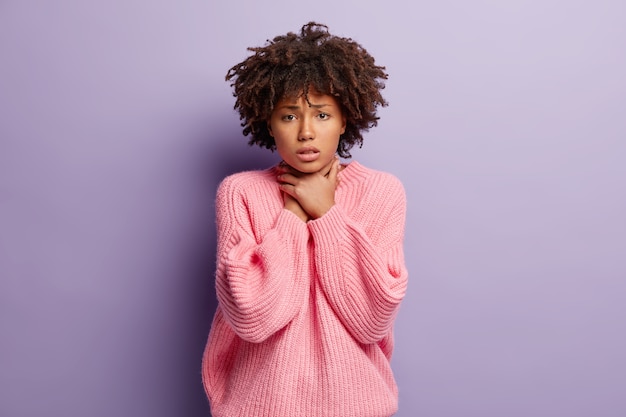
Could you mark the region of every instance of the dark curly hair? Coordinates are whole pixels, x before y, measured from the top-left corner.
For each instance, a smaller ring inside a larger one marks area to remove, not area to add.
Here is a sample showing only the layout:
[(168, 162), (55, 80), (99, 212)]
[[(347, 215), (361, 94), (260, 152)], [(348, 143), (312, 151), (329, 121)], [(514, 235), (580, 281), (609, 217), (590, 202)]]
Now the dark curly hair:
[(291, 32), (267, 42), (265, 46), (247, 48), (255, 53), (230, 69), (226, 76), (226, 81), (230, 81), (236, 101), (234, 108), (239, 111), (243, 135), (252, 135), (249, 142), (272, 150), (276, 148), (273, 137), (269, 133), (267, 123), (277, 102), (285, 97), (294, 98), (303, 95), (308, 100), (308, 92), (311, 88), (319, 93), (335, 96), (346, 119), (346, 128), (340, 139), (337, 151), (341, 157), (350, 158), (349, 150), (356, 144), (362, 146), (362, 132), (377, 125), (376, 107), (388, 105), (381, 93), (387, 75), (384, 67), (375, 65), (375, 59), (360, 45), (351, 39), (330, 35), (327, 25), (311, 22), (303, 26), (299, 35)]

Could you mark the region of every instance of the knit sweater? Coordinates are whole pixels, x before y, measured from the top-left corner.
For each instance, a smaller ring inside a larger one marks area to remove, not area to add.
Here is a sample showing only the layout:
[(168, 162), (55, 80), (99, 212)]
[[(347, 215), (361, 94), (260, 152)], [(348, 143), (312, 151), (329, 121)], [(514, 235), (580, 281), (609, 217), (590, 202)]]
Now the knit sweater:
[(217, 189), (216, 208), (218, 240), (216, 282), (218, 304), (203, 357), (202, 370), (203, 382), (214, 417), (387, 417), (397, 412), (398, 391), (389, 362), (393, 347), (392, 327), (400, 303), (406, 291), (407, 273), (404, 262), (403, 243), (406, 203), (404, 190), (397, 177), (351, 162), (339, 174), (340, 181), (335, 192), (335, 205), (320, 218), (304, 222), (285, 207), (276, 179), (277, 169), (243, 172), (226, 177)]

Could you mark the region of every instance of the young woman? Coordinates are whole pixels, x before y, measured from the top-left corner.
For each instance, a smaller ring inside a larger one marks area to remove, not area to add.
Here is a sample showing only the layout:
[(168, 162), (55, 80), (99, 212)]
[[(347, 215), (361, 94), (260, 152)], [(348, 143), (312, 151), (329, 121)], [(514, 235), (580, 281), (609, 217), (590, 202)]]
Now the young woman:
[(249, 142), (278, 152), (283, 162), (267, 170), (243, 172), (225, 178), (218, 189), (216, 204), (218, 235), (216, 286), (219, 301), (203, 359), (202, 377), (214, 417), (389, 417), (397, 411), (398, 391), (389, 362), (393, 348), (393, 323), (406, 290), (407, 278), (403, 252), (403, 241), (406, 206), (404, 190), (396, 176), (367, 168), (354, 161), (342, 166), (337, 156), (349, 159), (351, 146), (362, 144), (362, 133), (377, 124), (376, 109), (387, 104), (381, 94), (387, 74), (357, 42), (329, 34), (326, 26), (312, 22), (304, 26), (299, 34), (279, 35), (263, 47), (249, 48), (254, 54), (230, 69), (226, 77), (232, 84), (245, 135), (252, 135)]

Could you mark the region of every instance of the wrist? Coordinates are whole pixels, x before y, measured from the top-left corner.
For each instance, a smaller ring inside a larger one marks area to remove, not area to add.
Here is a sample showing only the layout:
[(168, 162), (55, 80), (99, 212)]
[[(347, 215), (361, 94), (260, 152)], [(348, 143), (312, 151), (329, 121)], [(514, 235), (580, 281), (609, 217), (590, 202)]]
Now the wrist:
[(323, 216), (329, 211), (330, 211), (335, 204), (333, 200), (332, 204), (329, 205), (323, 208), (312, 213), (308, 213), (310, 214), (310, 218), (314, 220), (319, 218)]
[(304, 211), (300, 205), (296, 200), (292, 198), (287, 197), (285, 198), (284, 207), (285, 209), (291, 212), (304, 222), (307, 222), (310, 218), (308, 214)]

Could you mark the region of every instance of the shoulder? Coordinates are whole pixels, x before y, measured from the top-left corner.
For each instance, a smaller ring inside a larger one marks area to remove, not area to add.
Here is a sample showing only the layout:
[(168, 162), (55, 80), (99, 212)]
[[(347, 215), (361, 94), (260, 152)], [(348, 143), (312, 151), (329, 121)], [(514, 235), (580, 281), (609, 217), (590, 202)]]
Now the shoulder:
[(399, 178), (389, 172), (372, 169), (361, 164), (356, 161), (352, 161), (346, 166), (342, 172), (342, 176), (341, 180), (350, 185), (366, 188), (368, 192), (374, 192), (383, 194), (392, 195), (405, 199), (405, 190), (403, 185)]
[(269, 168), (264, 170), (244, 171), (229, 175), (222, 180), (217, 189), (217, 199), (229, 196), (240, 195), (245, 192), (254, 192), (256, 190), (262, 191), (270, 187), (276, 183), (273, 172), (274, 168)]

